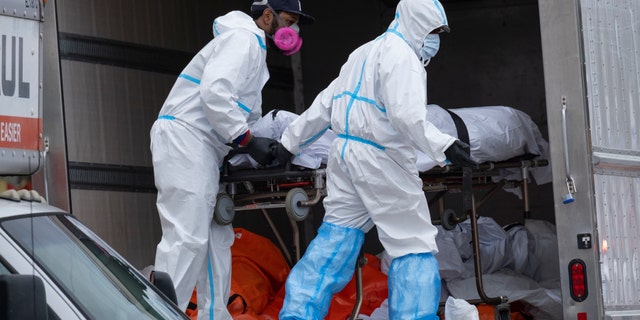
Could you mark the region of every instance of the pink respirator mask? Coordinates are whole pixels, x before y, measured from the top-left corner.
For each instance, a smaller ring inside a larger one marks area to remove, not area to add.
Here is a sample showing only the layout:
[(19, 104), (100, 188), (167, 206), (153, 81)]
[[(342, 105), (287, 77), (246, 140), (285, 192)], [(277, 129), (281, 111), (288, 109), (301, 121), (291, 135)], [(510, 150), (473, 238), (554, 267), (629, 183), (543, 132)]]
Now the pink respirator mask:
[[(273, 40), (276, 46), (281, 50), (284, 55), (288, 56), (298, 52), (302, 45), (302, 39), (294, 28), (290, 27), (282, 27), (277, 30), (273, 36)], [(274, 14), (276, 18), (280, 25), (286, 26), (286, 24), (275, 10), (267, 3), (267, 5)]]

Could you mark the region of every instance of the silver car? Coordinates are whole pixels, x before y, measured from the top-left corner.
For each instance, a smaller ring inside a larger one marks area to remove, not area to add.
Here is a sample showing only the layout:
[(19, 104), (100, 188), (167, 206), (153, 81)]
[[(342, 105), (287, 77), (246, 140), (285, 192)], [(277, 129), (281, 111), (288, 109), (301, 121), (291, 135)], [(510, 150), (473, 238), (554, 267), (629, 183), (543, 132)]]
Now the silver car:
[(169, 280), (168, 291), (161, 291), (95, 234), (73, 216), (58, 208), (36, 201), (0, 199), (0, 318), (5, 319), (114, 319), (189, 319), (168, 297), (176, 298)]

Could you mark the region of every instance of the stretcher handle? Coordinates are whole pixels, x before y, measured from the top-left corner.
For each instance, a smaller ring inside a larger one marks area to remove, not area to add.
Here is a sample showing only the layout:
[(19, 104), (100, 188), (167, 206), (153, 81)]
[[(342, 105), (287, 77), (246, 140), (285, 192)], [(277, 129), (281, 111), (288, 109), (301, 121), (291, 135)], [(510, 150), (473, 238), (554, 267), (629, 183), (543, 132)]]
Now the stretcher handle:
[(353, 309), (351, 314), (348, 320), (359, 320), (358, 316), (364, 299), (363, 288), (363, 284), (362, 269), (367, 263), (367, 259), (364, 254), (364, 248), (361, 248), (356, 261), (356, 302)]
[(472, 167), (462, 167), (462, 192), (463, 190), (462, 199), (462, 211), (463, 217), (457, 216), (456, 219), (460, 222), (465, 219), (466, 215), (473, 209), (473, 201), (472, 197), (473, 193), (472, 178)]
[(495, 305), (506, 303), (508, 300), (507, 296), (488, 297), (484, 290), (482, 276), (482, 270), (480, 257), (479, 238), (478, 231), (477, 216), (475, 208), (475, 202), (472, 195), (472, 208), (470, 216), (471, 225), (472, 229), (473, 248), (474, 268), (476, 279), (476, 285), (477, 291), (482, 301), (488, 304)]

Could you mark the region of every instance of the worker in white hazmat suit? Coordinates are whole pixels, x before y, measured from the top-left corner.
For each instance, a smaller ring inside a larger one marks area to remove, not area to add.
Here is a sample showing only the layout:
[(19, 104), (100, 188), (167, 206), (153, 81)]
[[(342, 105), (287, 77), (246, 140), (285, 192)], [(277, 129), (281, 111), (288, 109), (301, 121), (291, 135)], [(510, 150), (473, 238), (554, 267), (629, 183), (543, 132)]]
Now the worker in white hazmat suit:
[(445, 12), (438, 0), (401, 0), (397, 6), (395, 17), (385, 33), (353, 51), (335, 79), (318, 95), (310, 107), (284, 131), (279, 148), (295, 154), (330, 127), (337, 135), (330, 148), (327, 169), (327, 196), (324, 201), (325, 214), (323, 222), (302, 258), (293, 268), (286, 282), (286, 297), (278, 319), (323, 319), (327, 313), (333, 294), (339, 292), (353, 276), (357, 257), (364, 240), (364, 234), (375, 225), (382, 245), (393, 259), (389, 271), (389, 319), (436, 319), (441, 288), (437, 262), (436, 229), (431, 222), (428, 206), (416, 164), (416, 150), (422, 151), (443, 167), (448, 159), (455, 166), (474, 166), (464, 143), (440, 131), (430, 123), (426, 108), (426, 64), (439, 49), (439, 32), (449, 30)]
[(295, 53), (302, 43), (295, 28), (298, 22), (310, 22), (313, 18), (301, 12), (300, 0), (265, 0), (252, 4), (253, 17), (239, 11), (233, 11), (215, 19), (213, 23), (213, 40), (200, 50), (179, 75), (151, 129), (151, 146), (155, 183), (158, 191), (157, 204), (163, 235), (156, 251), (155, 270), (167, 272), (174, 283), (179, 309), (186, 310), (194, 288), (197, 287), (198, 319), (231, 320), (227, 307), (230, 290), (231, 247), (234, 237), (232, 225), (218, 226), (212, 218), (219, 185), (219, 168), (232, 143), (244, 148), (260, 164), (269, 164), (273, 159), (273, 151), (277, 141), (266, 138), (253, 137), (249, 129), (252, 123), (262, 116), (261, 92), (269, 77), (266, 61), (267, 45), (271, 44), (282, 53), (288, 55)]

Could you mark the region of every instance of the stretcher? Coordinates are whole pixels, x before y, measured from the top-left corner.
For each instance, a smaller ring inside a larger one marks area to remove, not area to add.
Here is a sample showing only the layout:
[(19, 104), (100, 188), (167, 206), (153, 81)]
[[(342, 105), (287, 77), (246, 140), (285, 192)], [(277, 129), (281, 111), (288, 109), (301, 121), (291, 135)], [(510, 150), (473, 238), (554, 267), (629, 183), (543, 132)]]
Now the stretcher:
[[(480, 260), (476, 210), (501, 189), (520, 189), (524, 205), (523, 214), (526, 219), (529, 214), (529, 194), (528, 187), (531, 173), (537, 173), (536, 180), (539, 184), (548, 182), (538, 169), (546, 167), (550, 164), (544, 157), (547, 145), (530, 119), (519, 112), (503, 107), (487, 107), (486, 111), (495, 113), (491, 119), (495, 120), (493, 131), (500, 126), (495, 114), (508, 113), (508, 122), (514, 119), (517, 125), (510, 124), (508, 139), (502, 146), (509, 146), (515, 150), (495, 150), (495, 143), (489, 143), (494, 149), (484, 150), (485, 141), (478, 138), (478, 133), (492, 130), (480, 130), (467, 124), (468, 135), (465, 139), (471, 146), (471, 156), (480, 164), (475, 168), (460, 168), (450, 165), (440, 167), (418, 156), (418, 166), (430, 207), (437, 205), (439, 218), (432, 218), (432, 222), (450, 230), (465, 219), (470, 219), (473, 237), (474, 268), (476, 273), (476, 285), (480, 299), (469, 303), (496, 305), (496, 319), (509, 319), (509, 301), (507, 296), (490, 297), (485, 294), (482, 281), (482, 269)], [(261, 169), (231, 166), (226, 160), (221, 173), (222, 191), (218, 196), (214, 214), (216, 221), (221, 224), (231, 223), (235, 213), (258, 210), (262, 211), (283, 250), (285, 257), (292, 265), (300, 259), (300, 243), (297, 222), (307, 219), (311, 207), (318, 203), (326, 195), (325, 170), (324, 165), (314, 168), (307, 168), (289, 163), (285, 167)], [(267, 210), (284, 208), (291, 222), (296, 253), (295, 259), (290, 256), (282, 238), (269, 218)], [(443, 123), (451, 119), (436, 106), (432, 106), (431, 114), (435, 116), (437, 124), (450, 134), (459, 137), (460, 127), (449, 129), (453, 123)], [(444, 196), (452, 192), (463, 193), (463, 210), (457, 211), (445, 208)], [(361, 288), (360, 267), (365, 264), (360, 254), (355, 275), (358, 288)], [(358, 299), (350, 319), (357, 319), (362, 291), (357, 290)], [(463, 119), (467, 122), (487, 123), (487, 117), (478, 119)], [(264, 116), (264, 119), (276, 120), (275, 114)], [(477, 116), (477, 112), (467, 109), (468, 115)], [(490, 133), (489, 139), (496, 139), (496, 134)], [(267, 137), (279, 138), (278, 132)], [(262, 124), (266, 129), (274, 126)], [(517, 129), (523, 132), (519, 137)]]
[[(477, 292), (480, 299), (467, 301), (473, 305), (486, 304), (495, 306), (496, 320), (510, 319), (509, 297), (505, 296), (490, 297), (485, 292), (482, 277), (482, 263), (480, 259), (480, 252), (478, 228), (478, 217), (477, 210), (501, 189), (522, 188), (523, 212), (523, 218), (529, 218), (530, 212), (530, 206), (528, 185), (530, 180), (529, 175), (530, 169), (548, 166), (549, 162), (545, 159), (528, 159), (528, 155), (521, 159), (514, 159), (498, 162), (484, 162), (471, 172), (471, 188), (466, 190), (463, 185), (463, 169), (449, 166), (441, 168), (435, 168), (421, 174), (423, 189), (427, 195), (431, 195), (428, 201), (430, 207), (438, 205), (439, 219), (431, 219), (434, 225), (440, 225), (447, 230), (451, 230), (459, 223), (469, 218), (471, 226), (473, 261)], [(444, 200), (445, 195), (450, 192), (460, 192), (470, 196), (471, 206), (460, 211), (456, 211), (446, 208)], [(497, 181), (493, 179), (501, 169), (521, 169), (521, 179), (501, 180)], [(444, 301), (439, 306), (444, 309)], [(476, 200), (476, 196), (480, 196), (480, 200)]]
[[(549, 163), (544, 159), (531, 159), (531, 154), (520, 158), (497, 162), (483, 162), (471, 171), (471, 190), (463, 190), (463, 169), (449, 165), (442, 167), (436, 167), (420, 174), (430, 207), (437, 205), (439, 218), (433, 218), (432, 222), (450, 230), (465, 219), (470, 219), (472, 231), (474, 263), (474, 269), (476, 273), (476, 285), (480, 299), (468, 302), (472, 304), (488, 304), (496, 306), (497, 319), (508, 319), (509, 313), (508, 296), (489, 297), (484, 291), (482, 279), (482, 266), (479, 257), (479, 245), (477, 229), (477, 209), (502, 188), (522, 188), (523, 216), (528, 219), (530, 204), (528, 186), (530, 181), (529, 172), (532, 168), (546, 167)], [(300, 259), (300, 243), (297, 222), (307, 218), (311, 207), (317, 204), (326, 195), (325, 168), (309, 169), (289, 165), (283, 168), (265, 169), (243, 169), (235, 170), (226, 166), (221, 175), (221, 180), (226, 186), (226, 192), (219, 193), (214, 216), (217, 222), (224, 224), (231, 222), (235, 214), (248, 211), (261, 210), (268, 220), (267, 210), (284, 208), (292, 224), (295, 251), (297, 255), (294, 259), (283, 250), (285, 257), (292, 265)], [(445, 208), (445, 194), (452, 193), (470, 193), (472, 205), (467, 211), (456, 211)], [(494, 181), (496, 176), (500, 176), (503, 169), (519, 169), (522, 177), (516, 179)], [(356, 270), (356, 287), (361, 288), (361, 278), (360, 267), (365, 264), (361, 254)], [(275, 226), (269, 222), (281, 247), (286, 247)], [(356, 319), (360, 307), (356, 304), (351, 319)], [(358, 290), (358, 301), (362, 304), (362, 291)], [(475, 196), (481, 196), (478, 201)]]

